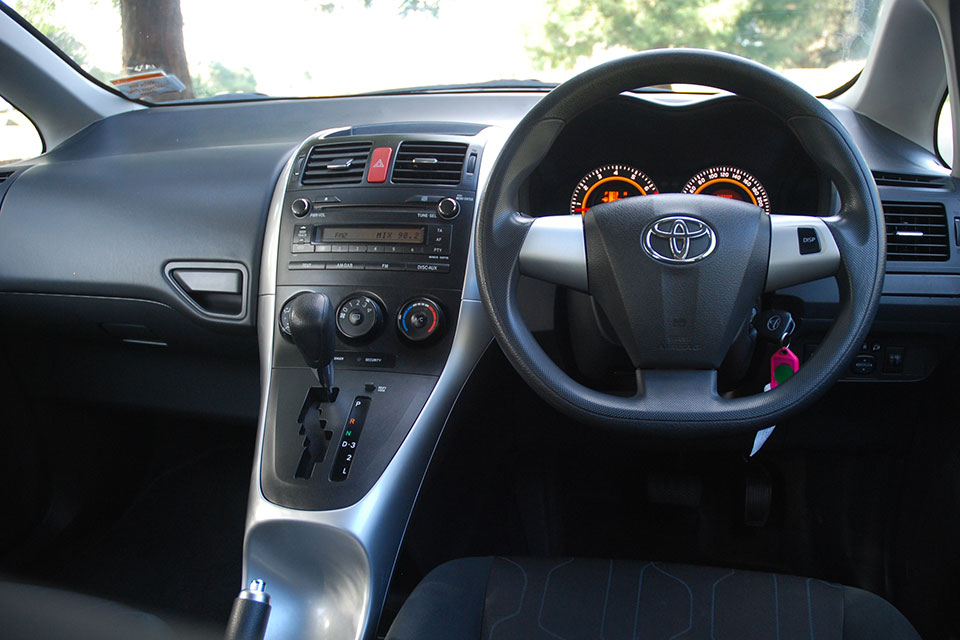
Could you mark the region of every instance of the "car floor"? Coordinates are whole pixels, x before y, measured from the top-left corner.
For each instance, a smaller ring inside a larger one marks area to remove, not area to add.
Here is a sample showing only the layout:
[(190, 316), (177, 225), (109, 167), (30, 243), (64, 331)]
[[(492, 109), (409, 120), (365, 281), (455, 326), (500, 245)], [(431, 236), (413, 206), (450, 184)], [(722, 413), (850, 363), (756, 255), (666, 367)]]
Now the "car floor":
[(7, 578), (55, 587), (118, 601), (175, 620), (222, 630), (241, 582), (242, 543), (255, 431), (255, 424), (225, 424), (210, 420), (84, 407), (50, 405), (43, 418), (30, 421), (39, 436), (28, 443), (40, 462), (33, 477), (19, 476), (19, 485), (42, 486), (44, 509), (37, 510), (33, 529), (18, 539), (5, 538), (0, 558), (0, 570)]
[[(960, 639), (960, 544), (960, 435), (952, 385), (960, 368), (954, 356), (928, 382), (909, 385), (841, 384), (801, 416), (779, 426), (757, 457), (748, 458), (749, 438), (728, 438), (711, 442), (655, 443), (628, 433), (608, 433), (570, 422), (547, 406), (520, 380), (494, 345), (483, 358), (448, 422), (409, 526), (381, 623), (382, 634), (409, 592), (430, 569), (449, 559), (474, 555), (586, 556), (662, 560), (795, 573), (865, 588), (891, 599), (927, 639)], [(0, 531), (0, 570), (8, 577), (106, 597), (160, 614), (222, 629), (240, 582), (243, 531), (256, 425), (110, 409), (39, 403), (19, 408), (5, 396), (2, 488), (12, 524)], [(0, 380), (8, 397), (16, 382)]]

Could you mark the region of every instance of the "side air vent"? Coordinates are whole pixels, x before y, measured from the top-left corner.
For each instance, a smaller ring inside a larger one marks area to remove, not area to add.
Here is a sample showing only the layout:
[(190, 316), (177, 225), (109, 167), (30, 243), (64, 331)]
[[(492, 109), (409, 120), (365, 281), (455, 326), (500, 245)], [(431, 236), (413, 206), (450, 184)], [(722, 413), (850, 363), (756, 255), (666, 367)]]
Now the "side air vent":
[(944, 177), (878, 172), (873, 173), (875, 181), (878, 186), (907, 187), (913, 188), (942, 189), (947, 186), (947, 178)]
[(886, 221), (887, 255), (888, 261), (945, 261), (949, 259), (949, 236), (945, 209), (942, 203), (882, 202)]
[(454, 186), (460, 184), (463, 167), (468, 145), (461, 143), (435, 142), (403, 142), (399, 147), (392, 177), (393, 183), (408, 184), (429, 184)]
[(301, 181), (302, 185), (321, 185), (356, 184), (362, 182), (372, 144), (371, 142), (345, 142), (341, 143), (317, 145), (312, 148), (308, 157)]
[(13, 171), (0, 171), (0, 183), (2, 183), (8, 179), (9, 177), (13, 175)]

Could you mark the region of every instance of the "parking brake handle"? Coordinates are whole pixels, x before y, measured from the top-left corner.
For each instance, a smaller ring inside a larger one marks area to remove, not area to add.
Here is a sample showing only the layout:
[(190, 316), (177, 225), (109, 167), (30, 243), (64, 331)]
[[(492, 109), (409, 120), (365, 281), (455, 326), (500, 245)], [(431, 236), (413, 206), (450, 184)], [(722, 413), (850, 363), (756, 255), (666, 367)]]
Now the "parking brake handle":
[(321, 387), (329, 391), (333, 389), (333, 368), (332, 361), (334, 356), (336, 332), (334, 310), (328, 297), (321, 293), (303, 293), (292, 300), (289, 326), (292, 340), (299, 350), (307, 365), (315, 370)]

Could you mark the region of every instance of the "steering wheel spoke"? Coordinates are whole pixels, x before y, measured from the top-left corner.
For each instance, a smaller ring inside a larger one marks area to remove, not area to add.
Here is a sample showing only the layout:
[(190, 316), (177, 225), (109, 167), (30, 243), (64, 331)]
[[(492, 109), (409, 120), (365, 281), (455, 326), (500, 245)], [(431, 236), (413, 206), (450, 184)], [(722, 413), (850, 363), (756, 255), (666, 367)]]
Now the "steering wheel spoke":
[(830, 228), (822, 218), (814, 216), (771, 214), (771, 238), (765, 291), (770, 292), (787, 287), (836, 275), (840, 267), (841, 257), (840, 250)]
[(638, 395), (646, 403), (654, 403), (662, 405), (694, 406), (699, 403), (708, 402), (712, 404), (723, 401), (717, 390), (717, 369), (687, 369), (665, 370), (637, 369)]
[(581, 216), (569, 215), (559, 215), (536, 218), (532, 221), (519, 253), (519, 269), (522, 274), (531, 277), (584, 292), (589, 292), (587, 264), (583, 220)]

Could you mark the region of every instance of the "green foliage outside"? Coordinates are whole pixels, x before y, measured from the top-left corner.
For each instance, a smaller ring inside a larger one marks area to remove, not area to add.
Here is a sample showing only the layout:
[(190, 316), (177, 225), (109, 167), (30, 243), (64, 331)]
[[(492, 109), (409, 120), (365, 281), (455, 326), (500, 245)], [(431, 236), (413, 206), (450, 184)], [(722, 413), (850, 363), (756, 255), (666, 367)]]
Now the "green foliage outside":
[(775, 68), (823, 68), (846, 59), (866, 56), (871, 34), (861, 32), (874, 22), (881, 0), (547, 0), (549, 12), (544, 28), (544, 42), (528, 49), (540, 68), (572, 67), (581, 58), (591, 56), (597, 49), (623, 47), (636, 51), (654, 48), (683, 46), (721, 50), (746, 56)]
[[(122, 61), (118, 55), (116, 70), (104, 70), (89, 64), (87, 48), (66, 30), (63, 25), (57, 24), (54, 17), (58, 0), (18, 0), (12, 5), (15, 10), (89, 73), (104, 83), (121, 76)], [(201, 98), (236, 92), (252, 93), (256, 91), (256, 81), (252, 72), (247, 68), (240, 70), (231, 69), (218, 62), (212, 62), (204, 73), (192, 74), (195, 98)], [(116, 6), (116, 0), (108, 0)]]
[(194, 94), (196, 98), (204, 98), (226, 93), (252, 93), (256, 92), (256, 81), (253, 73), (248, 67), (240, 71), (230, 69), (217, 61), (210, 65), (206, 75), (193, 75)]
[[(411, 13), (422, 12), (427, 13), (436, 17), (439, 11), (439, 4), (440, 0), (400, 0), (398, 8), (400, 15), (405, 16)], [(322, 11), (330, 13), (338, 9), (344, 3), (330, 2), (321, 2), (315, 5)], [(373, 0), (362, 0), (364, 7), (369, 9), (373, 4)], [(357, 0), (347, 0), (347, 2), (354, 2)]]
[[(54, 17), (58, 0), (16, 0), (12, 7), (64, 52), (96, 78), (106, 83), (122, 74), (118, 71), (102, 70), (88, 63), (88, 50), (83, 44), (70, 34), (63, 25), (57, 24)], [(256, 93), (257, 82), (250, 68), (231, 69), (219, 62), (213, 62), (204, 70), (191, 69), (195, 99), (237, 92)], [(420, 12), (438, 16), (438, 0), (400, 0), (398, 10), (401, 15)], [(320, 11), (331, 12), (340, 7), (343, 2), (316, 2), (315, 6)], [(118, 0), (91, 0), (95, 3), (99, 1), (111, 2), (119, 11)], [(372, 6), (373, 0), (361, 0), (366, 8)], [(122, 61), (118, 59), (117, 69), (122, 68)], [(352, 3), (358, 0), (345, 0)]]
[[(740, 54), (779, 69), (828, 67), (847, 58), (862, 58), (867, 51), (881, 0), (545, 0), (547, 14), (538, 43), (526, 49), (539, 69), (568, 68), (604, 49), (620, 47), (635, 51), (663, 47), (686, 46), (722, 50)], [(87, 49), (54, 19), (57, 0), (16, 0), (13, 7), (66, 53), (103, 82), (119, 76), (119, 71), (102, 70), (88, 64)], [(257, 83), (250, 69), (231, 69), (216, 61), (204, 69), (191, 69), (196, 98), (236, 92), (255, 92)], [(399, 0), (399, 14), (421, 12), (437, 16), (442, 0)], [(375, 0), (338, 0), (334, 2), (308, 0), (321, 12), (329, 12), (358, 1), (369, 7)], [(118, 0), (91, 0), (115, 4)]]
[(106, 82), (115, 75), (89, 64), (87, 48), (66, 30), (63, 26), (55, 23), (52, 16), (56, 8), (56, 0), (17, 0), (13, 5), (14, 10), (27, 20), (60, 49), (95, 77), (100, 80)]

